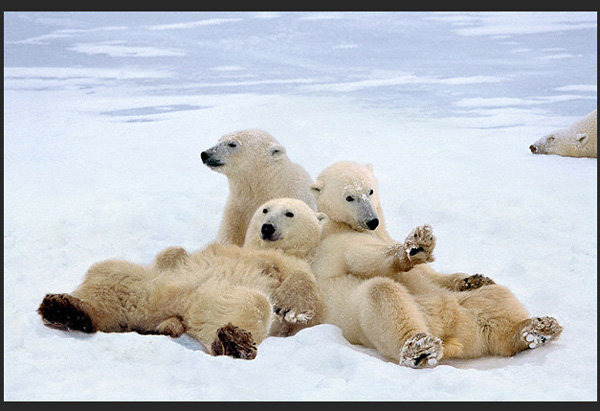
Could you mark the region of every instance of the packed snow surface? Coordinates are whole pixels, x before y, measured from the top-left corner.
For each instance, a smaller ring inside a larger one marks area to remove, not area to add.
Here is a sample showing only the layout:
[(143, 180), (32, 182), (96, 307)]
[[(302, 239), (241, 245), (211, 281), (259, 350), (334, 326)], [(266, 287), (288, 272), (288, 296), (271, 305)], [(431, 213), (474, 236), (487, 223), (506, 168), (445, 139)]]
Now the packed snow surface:
[[(4, 400), (36, 400), (379, 400), (383, 401), (528, 400), (597, 401), (597, 159), (531, 155), (528, 146), (544, 134), (566, 126), (597, 107), (597, 13), (251, 13), (4, 13)], [(565, 329), (559, 340), (510, 358), (490, 357), (466, 361), (442, 361), (433, 369), (415, 370), (388, 361), (373, 350), (347, 343), (337, 327), (325, 324), (306, 329), (291, 338), (266, 338), (252, 361), (210, 356), (193, 338), (123, 334), (65, 332), (44, 326), (36, 310), (46, 292), (72, 292), (92, 263), (114, 257), (147, 264), (166, 246), (181, 245), (191, 252), (214, 240), (228, 193), (226, 178), (202, 165), (199, 154), (227, 133), (248, 128), (265, 129), (284, 145), (291, 159), (306, 168), (313, 178), (335, 161), (348, 160), (374, 164), (388, 230), (400, 242), (416, 225), (431, 224), (438, 240), (433, 267), (442, 272), (481, 273), (510, 288), (531, 314), (555, 316)]]

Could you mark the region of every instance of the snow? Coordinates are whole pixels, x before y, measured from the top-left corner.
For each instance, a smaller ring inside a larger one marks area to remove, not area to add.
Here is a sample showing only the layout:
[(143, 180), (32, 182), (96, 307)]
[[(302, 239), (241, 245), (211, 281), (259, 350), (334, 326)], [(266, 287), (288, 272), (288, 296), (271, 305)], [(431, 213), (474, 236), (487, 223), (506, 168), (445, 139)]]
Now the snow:
[[(597, 107), (597, 13), (80, 13), (9, 13), (4, 14), (4, 401), (107, 400), (206, 401), (210, 400), (549, 401), (597, 401), (597, 159), (531, 155), (527, 147), (545, 133), (564, 127)], [(481, 273), (510, 288), (532, 315), (554, 315), (565, 329), (559, 340), (510, 358), (490, 357), (466, 361), (442, 361), (434, 369), (414, 370), (388, 361), (375, 351), (347, 343), (338, 328), (325, 324), (304, 330), (290, 338), (266, 338), (253, 361), (209, 356), (191, 337), (65, 332), (45, 327), (36, 310), (46, 292), (72, 292), (92, 263), (113, 257), (149, 264), (157, 252), (175, 244), (196, 251), (215, 238), (228, 191), (225, 177), (202, 165), (199, 152), (215, 145), (220, 136), (244, 128), (262, 128), (284, 144), (291, 159), (306, 168), (313, 178), (335, 161), (348, 160), (374, 164), (389, 232), (400, 241), (417, 225), (431, 224), (437, 237), (434, 268), (442, 272)]]

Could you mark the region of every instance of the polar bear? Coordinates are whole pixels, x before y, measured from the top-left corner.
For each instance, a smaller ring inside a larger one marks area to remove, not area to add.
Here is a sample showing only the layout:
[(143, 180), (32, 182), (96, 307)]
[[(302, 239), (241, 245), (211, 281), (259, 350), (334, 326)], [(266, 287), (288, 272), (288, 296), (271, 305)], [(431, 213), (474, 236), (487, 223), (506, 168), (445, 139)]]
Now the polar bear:
[(260, 130), (244, 130), (222, 136), (217, 145), (202, 152), (201, 157), (203, 163), (211, 169), (227, 176), (229, 185), (229, 194), (217, 237), (218, 243), (242, 245), (250, 219), (258, 206), (270, 199), (286, 197), (299, 199), (304, 201), (316, 212), (315, 198), (310, 194), (310, 185), (313, 181), (309, 174), (299, 165), (290, 160), (283, 146), (267, 132)]
[(541, 138), (529, 147), (533, 154), (554, 154), (571, 157), (588, 157), (597, 158), (597, 109), (586, 116), (576, 121), (566, 128), (560, 129), (549, 134)]
[(268, 335), (286, 336), (320, 322), (324, 314), (324, 301), (308, 262), (319, 242), (322, 224), (328, 219), (322, 214), (316, 213), (299, 199), (273, 199), (258, 208), (252, 218), (246, 238), (248, 244), (243, 247), (213, 243), (201, 250), (190, 254), (181, 247), (170, 247), (158, 254), (151, 266), (144, 266), (125, 261), (111, 260), (92, 265), (79, 286), (70, 294), (47, 294), (38, 309), (45, 325), (91, 333), (96, 331), (164, 334), (176, 337), (186, 333), (201, 342), (210, 354), (252, 359), (256, 354), (256, 346)]
[(510, 356), (528, 348), (535, 348), (559, 336), (563, 328), (552, 317), (531, 317), (508, 289), (479, 274), (471, 275), (460, 273), (446, 275), (435, 272), (427, 263), (432, 261), (436, 240), (429, 225), (415, 228), (401, 244), (387, 239), (389, 235), (376, 232), (385, 228), (373, 220), (383, 221), (376, 181), (371, 167), (349, 162), (340, 162), (324, 170), (313, 185), (319, 211), (327, 212), (330, 220), (325, 229), (312, 268), (326, 299), (326, 322), (339, 326), (349, 342), (374, 348), (389, 358), (403, 365), (415, 368), (436, 366), (442, 358), (471, 358), (487, 355), (499, 355)]

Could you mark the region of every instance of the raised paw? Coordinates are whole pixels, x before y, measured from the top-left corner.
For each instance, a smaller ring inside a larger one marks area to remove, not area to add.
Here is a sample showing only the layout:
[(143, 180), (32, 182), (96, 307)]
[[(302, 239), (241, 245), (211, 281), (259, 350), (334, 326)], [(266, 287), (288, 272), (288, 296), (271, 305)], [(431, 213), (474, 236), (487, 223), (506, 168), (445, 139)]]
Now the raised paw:
[(435, 367), (441, 359), (443, 355), (442, 339), (423, 333), (418, 333), (406, 341), (401, 351), (400, 364), (412, 368), (426, 368)]
[(436, 243), (436, 239), (430, 225), (425, 225), (414, 228), (404, 241), (404, 249), (409, 260), (416, 264), (434, 261), (433, 253)]
[(468, 291), (480, 288), (486, 285), (496, 284), (493, 280), (480, 274), (475, 274), (466, 278), (460, 283), (459, 287), (459, 291)]
[(520, 336), (529, 349), (534, 349), (544, 345), (552, 340), (555, 340), (562, 333), (563, 327), (559, 325), (558, 321), (552, 317), (533, 317), (523, 327), (520, 332)]
[(248, 359), (248, 360), (256, 358), (257, 350), (256, 345), (252, 337), (251, 333), (230, 323), (227, 324), (227, 325), (218, 329), (216, 338), (211, 345), (212, 352), (216, 355), (226, 355), (235, 358)]

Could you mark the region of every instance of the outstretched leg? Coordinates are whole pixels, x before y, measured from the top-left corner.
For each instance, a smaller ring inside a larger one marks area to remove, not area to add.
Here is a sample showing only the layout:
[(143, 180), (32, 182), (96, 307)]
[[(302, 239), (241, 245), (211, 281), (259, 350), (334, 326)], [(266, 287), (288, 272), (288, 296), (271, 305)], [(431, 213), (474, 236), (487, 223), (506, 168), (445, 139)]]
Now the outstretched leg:
[(53, 327), (63, 329), (81, 331), (85, 333), (95, 333), (96, 329), (90, 316), (84, 311), (82, 301), (68, 294), (47, 294), (40, 305), (37, 311), (42, 317), (44, 324)]

